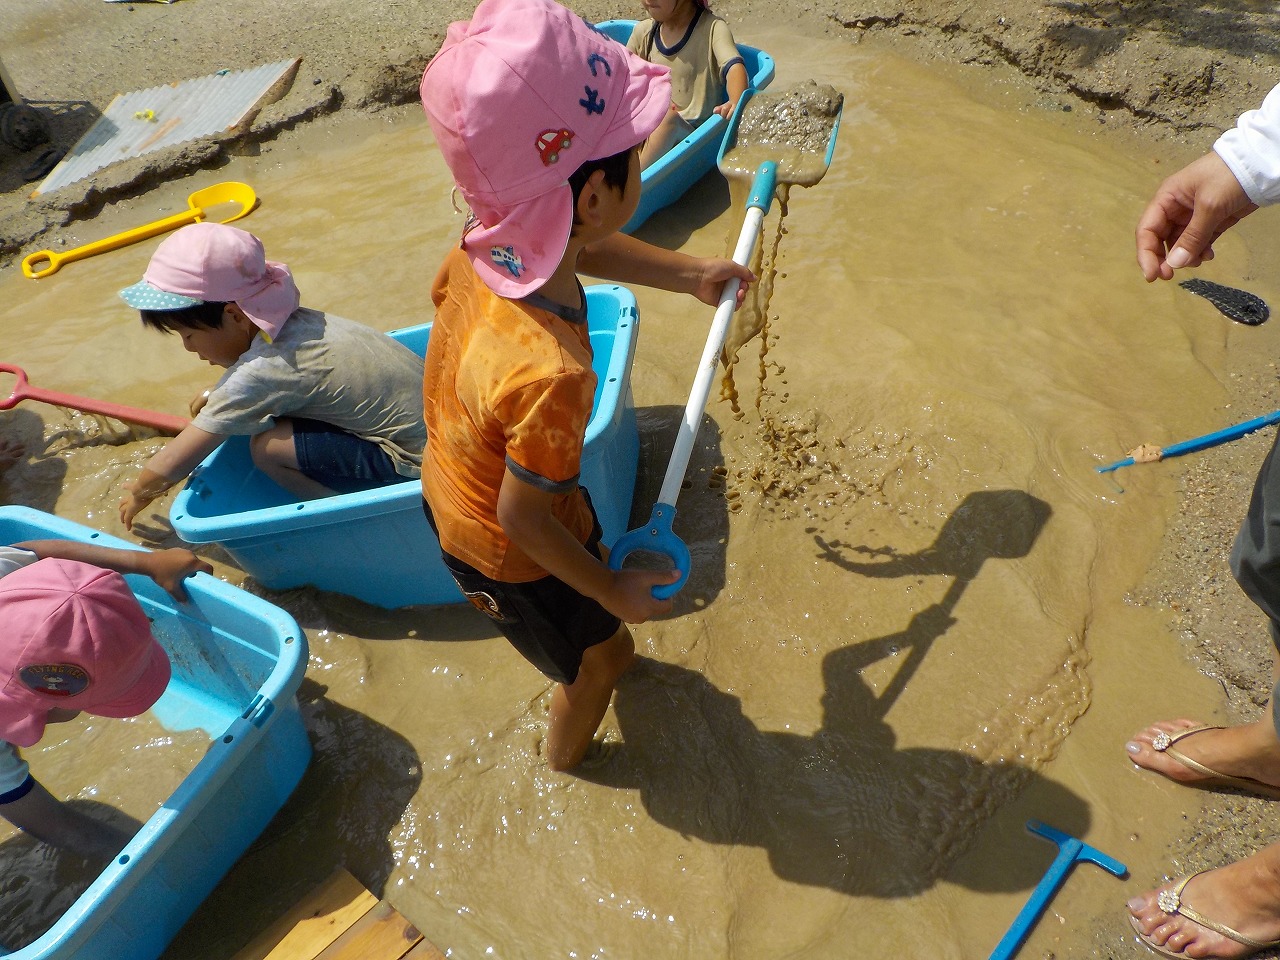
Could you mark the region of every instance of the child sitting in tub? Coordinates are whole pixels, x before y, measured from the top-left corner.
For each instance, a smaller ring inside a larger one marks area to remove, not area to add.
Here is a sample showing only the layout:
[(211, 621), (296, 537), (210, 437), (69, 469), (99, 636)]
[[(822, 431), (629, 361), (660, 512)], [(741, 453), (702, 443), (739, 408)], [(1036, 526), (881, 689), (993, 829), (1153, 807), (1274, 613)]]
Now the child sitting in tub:
[(119, 505), (120, 519), (128, 530), (139, 511), (178, 482), (231, 435), (248, 435), (254, 464), (287, 491), (307, 500), (418, 477), (426, 438), (419, 398), (423, 363), (412, 351), (384, 334), (354, 322), (300, 306), (300, 294), (286, 265), (266, 260), (261, 242), (253, 235), (225, 224), (199, 223), (183, 227), (159, 245), (141, 281), (119, 292), (123, 301), (140, 311), (143, 323), (163, 332), (178, 332), (186, 349), (227, 371), (215, 386), (192, 405), (193, 422), (148, 461)]
[(127, 843), (130, 835), (59, 801), (33, 778), (17, 748), (34, 746), (42, 737), (46, 724), (68, 721), (82, 712), (104, 717), (123, 718), (141, 715), (161, 697), (171, 676), (168, 655), (152, 635), (147, 617), (121, 574), (138, 573), (149, 576), (178, 599), (186, 599), (182, 580), (199, 571), (212, 572), (212, 566), (184, 548), (146, 553), (59, 540), (38, 540), (0, 547), (0, 752), (0, 816), (42, 841), (99, 861), (111, 858)]
[(649, 166), (714, 113), (728, 118), (748, 86), (749, 78), (727, 22), (709, 10), (706, 0), (642, 0), (650, 18), (637, 23), (627, 44), (628, 48), (645, 59), (670, 68), (672, 106), (645, 144), (640, 155), (642, 168)]

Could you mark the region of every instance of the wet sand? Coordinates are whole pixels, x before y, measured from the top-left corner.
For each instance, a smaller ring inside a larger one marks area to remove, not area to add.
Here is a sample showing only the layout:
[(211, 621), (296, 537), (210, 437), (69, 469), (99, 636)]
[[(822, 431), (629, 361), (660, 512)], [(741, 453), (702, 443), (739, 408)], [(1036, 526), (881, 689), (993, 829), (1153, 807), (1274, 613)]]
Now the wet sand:
[[(313, 648), (308, 712), (318, 759), (296, 799), (171, 950), (172, 956), (226, 956), (253, 931), (226, 921), (283, 901), (341, 859), (455, 955), (634, 955), (638, 947), (667, 956), (837, 955), (851, 936), (892, 955), (985, 956), (1052, 853), (1021, 830), (1030, 815), (1056, 823), (1131, 864), (1133, 882), (1079, 871), (1026, 951), (1141, 956), (1123, 934), (1093, 943), (1130, 891), (1169, 867), (1165, 846), (1201, 798), (1127, 771), (1119, 746), (1146, 719), (1223, 701), (1219, 688), (1186, 667), (1170, 627), (1170, 589), (1143, 579), (1178, 503), (1180, 464), (1153, 465), (1104, 484), (1091, 471), (1140, 440), (1177, 440), (1253, 414), (1226, 409), (1242, 354), (1272, 355), (1271, 327), (1245, 332), (1173, 286), (1144, 288), (1131, 265), (1130, 223), (1172, 150), (1093, 131), (1031, 89), (975, 70), (924, 70), (876, 48), (806, 47), (806, 66), (854, 98), (828, 180), (795, 196), (781, 244), (767, 355), (739, 359), (742, 417), (717, 404), (680, 511), (699, 566), (675, 619), (636, 631), (646, 660), (621, 690), (607, 728), (620, 753), (579, 779), (548, 775), (537, 754), (546, 686), (465, 610), (386, 614), (306, 591), (271, 596), (301, 619)], [(420, 320), (426, 283), (455, 229), (440, 171), (432, 173), (420, 117), (410, 110), (286, 140), (217, 172), (263, 184), (264, 207), (243, 223), (298, 268), (307, 301), (386, 329)], [(178, 411), (213, 373), (119, 314), (113, 291), (142, 270), (146, 246), (75, 266), (75, 286), (39, 288), (7, 271), (6, 341), (39, 383)], [(27, 404), (0, 424), (39, 451), (6, 481), (4, 494), (111, 530), (119, 483), (157, 444), (93, 445), (97, 427)], [(637, 511), (647, 514), (706, 321), (696, 304), (641, 291), (644, 330), (634, 378), (646, 448)], [(738, 224), (721, 188), (704, 183), (679, 214), (655, 217), (648, 238), (715, 253)], [(1250, 221), (1205, 275), (1274, 298), (1269, 278), (1240, 268), (1267, 251)], [(192, 183), (168, 184), (92, 223), (105, 228), (186, 196)], [(353, 283), (345, 245), (300, 240), (339, 231), (376, 254)], [(509, 894), (551, 885), (569, 916), (547, 926), (542, 907)], [(784, 50), (797, 39), (754, 24), (740, 39)], [(61, 318), (52, 331), (13, 321), (30, 315)], [(326, 176), (299, 178), (304, 161)]]

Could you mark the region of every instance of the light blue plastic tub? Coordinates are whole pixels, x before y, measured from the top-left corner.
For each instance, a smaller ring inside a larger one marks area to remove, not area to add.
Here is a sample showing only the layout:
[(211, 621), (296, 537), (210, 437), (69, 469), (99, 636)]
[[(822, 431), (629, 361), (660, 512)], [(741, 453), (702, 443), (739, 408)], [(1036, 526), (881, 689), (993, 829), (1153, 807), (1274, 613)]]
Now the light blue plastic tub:
[[(172, 679), (153, 712), (163, 726), (173, 731), (202, 729), (211, 736), (210, 750), (108, 867), (40, 939), (7, 957), (16, 960), (156, 960), (182, 925), (269, 822), (297, 785), (312, 754), (295, 697), (307, 663), (306, 638), (292, 618), (277, 607), (204, 573), (186, 580), (190, 601), (179, 604), (147, 577), (126, 577), (152, 623), (153, 633), (171, 656)], [(37, 539), (68, 539), (125, 549), (142, 548), (83, 526), (27, 507), (0, 507), (0, 544)]]
[[(300, 502), (252, 466), (247, 437), (228, 440), (194, 471), (186, 487), (174, 500), (169, 517), (177, 534), (189, 544), (219, 543), (245, 572), (267, 588), (283, 589), (307, 585), (352, 596), (383, 608), (461, 602), (463, 597), (441, 561), (438, 543), (421, 510), (421, 482), (412, 480), (366, 491)], [(590, 491), (608, 545), (627, 529), (638, 464), (639, 440), (630, 381), (638, 324), (635, 298), (627, 289), (612, 284), (587, 287), (588, 323), (597, 381), (593, 415), (587, 427), (580, 481)], [(425, 354), (430, 323), (389, 333), (421, 356)]]
[[(727, 128), (727, 121), (714, 113), (666, 154), (643, 171), (641, 199), (634, 215), (623, 228), (624, 233), (634, 232), (655, 212), (675, 202), (695, 183), (715, 166), (717, 153)], [(749, 77), (749, 87), (762, 89), (769, 85), (775, 74), (774, 60), (770, 55), (754, 47), (737, 44)], [(596, 24), (599, 29), (625, 45), (637, 20), (611, 20)]]

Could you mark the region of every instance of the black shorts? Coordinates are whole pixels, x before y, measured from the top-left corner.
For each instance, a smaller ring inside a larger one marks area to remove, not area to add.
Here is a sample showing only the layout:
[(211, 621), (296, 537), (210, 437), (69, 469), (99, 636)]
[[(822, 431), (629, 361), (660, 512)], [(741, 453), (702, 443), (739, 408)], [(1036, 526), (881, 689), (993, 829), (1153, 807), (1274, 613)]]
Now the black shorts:
[[(510, 583), (496, 581), (441, 549), (444, 563), (468, 600), (491, 619), (522, 656), (553, 681), (569, 685), (576, 680), (583, 654), (589, 648), (611, 638), (621, 626), (621, 620), (607, 611), (597, 602), (580, 594), (566, 583), (550, 575), (530, 582)], [(596, 558), (601, 558), (600, 544), (602, 529), (592, 507), (593, 530), (585, 546)], [(423, 510), (433, 530), (437, 529), (429, 506), (424, 497)]]

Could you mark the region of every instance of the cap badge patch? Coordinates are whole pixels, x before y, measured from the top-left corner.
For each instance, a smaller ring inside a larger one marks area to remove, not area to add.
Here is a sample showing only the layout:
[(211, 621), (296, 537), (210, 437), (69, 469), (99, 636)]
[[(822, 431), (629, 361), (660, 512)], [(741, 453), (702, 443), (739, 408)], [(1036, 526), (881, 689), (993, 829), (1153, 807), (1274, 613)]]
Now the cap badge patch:
[(73, 664), (37, 664), (23, 666), (18, 674), (21, 681), (26, 687), (35, 692), (55, 697), (70, 697), (83, 692), (90, 684), (89, 674), (82, 668)]
[(493, 263), (499, 267), (505, 268), (514, 278), (519, 278), (524, 269), (523, 261), (515, 252), (513, 247), (508, 245), (503, 247), (495, 246), (491, 248), (490, 257)]
[(549, 129), (540, 133), (537, 139), (537, 148), (544, 166), (549, 166), (557, 162), (561, 151), (570, 147), (574, 136), (572, 131), (565, 129)]

